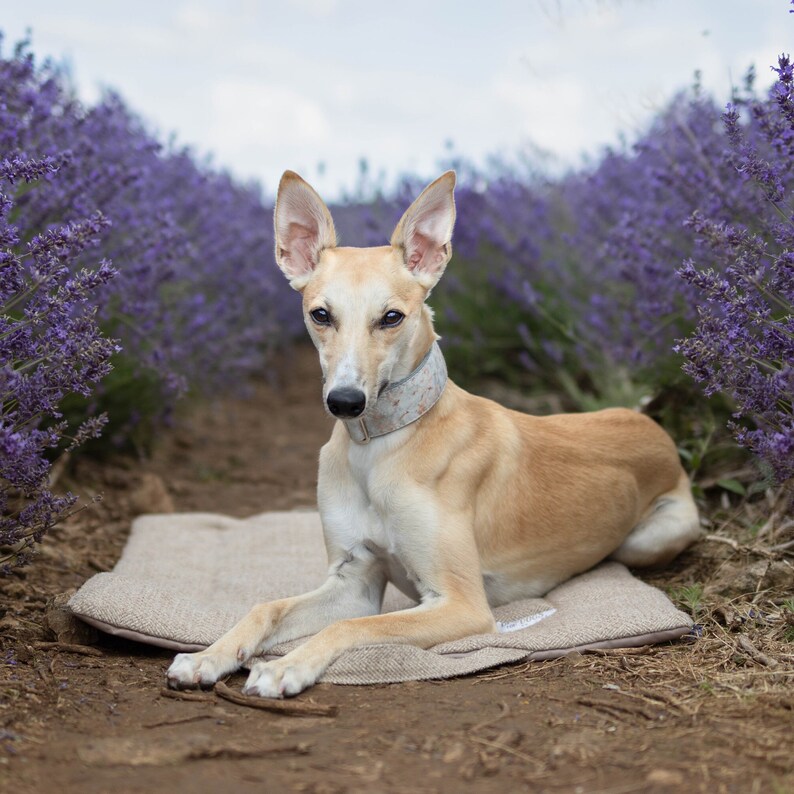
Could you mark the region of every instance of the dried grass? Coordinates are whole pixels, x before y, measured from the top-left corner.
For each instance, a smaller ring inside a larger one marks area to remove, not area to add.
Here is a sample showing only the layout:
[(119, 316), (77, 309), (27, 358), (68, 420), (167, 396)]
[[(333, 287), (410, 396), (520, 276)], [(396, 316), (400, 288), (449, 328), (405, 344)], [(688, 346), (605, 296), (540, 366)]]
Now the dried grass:
[(667, 645), (594, 651), (541, 663), (530, 662), (481, 674), (477, 679), (485, 682), (515, 676), (527, 679), (549, 678), (567, 674), (571, 667), (591, 670), (595, 680), (631, 699), (664, 706), (684, 715), (695, 716), (704, 702), (712, 698), (774, 698), (776, 703), (794, 710), (794, 521), (791, 517), (792, 491), (783, 488), (765, 493), (762, 498), (733, 504), (720, 499), (704, 512), (705, 536), (669, 568), (650, 572), (636, 571), (641, 578), (666, 591), (679, 606), (693, 615), (696, 622), (692, 635)]

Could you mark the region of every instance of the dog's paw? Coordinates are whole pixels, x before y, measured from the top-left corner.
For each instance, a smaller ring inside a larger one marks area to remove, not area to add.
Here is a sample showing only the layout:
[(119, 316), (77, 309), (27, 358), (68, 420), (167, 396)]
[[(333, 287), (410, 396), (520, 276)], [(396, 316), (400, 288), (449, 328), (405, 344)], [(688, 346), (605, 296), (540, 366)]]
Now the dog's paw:
[(320, 673), (312, 669), (309, 665), (299, 662), (291, 663), (285, 659), (267, 662), (258, 662), (253, 666), (243, 691), (245, 694), (271, 698), (280, 698), (294, 696), (316, 683)]
[(195, 653), (182, 653), (177, 655), (167, 671), (167, 681), (169, 688), (179, 689), (211, 688), (219, 679), (238, 668), (239, 664), (237, 659), (229, 659), (220, 654), (203, 651)]

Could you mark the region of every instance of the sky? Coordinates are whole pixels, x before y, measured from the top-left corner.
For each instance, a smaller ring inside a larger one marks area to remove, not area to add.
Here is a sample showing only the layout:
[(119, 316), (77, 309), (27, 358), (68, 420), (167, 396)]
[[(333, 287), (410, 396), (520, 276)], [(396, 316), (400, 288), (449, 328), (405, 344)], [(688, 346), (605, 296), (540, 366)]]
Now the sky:
[(691, 85), (696, 70), (705, 89), (723, 103), (752, 63), (757, 67), (759, 86), (769, 85), (778, 53), (794, 50), (794, 18), (787, 0), (406, 0), (394, 3), (381, 0), (137, 0), (134, 4), (108, 0), (0, 0), (0, 27), (6, 38), (4, 52), (30, 29), (35, 54), (67, 63), (80, 98), (91, 103), (107, 88), (117, 90), (163, 141), (171, 135), (243, 180), (257, 179), (271, 195), (284, 169), (297, 170), (331, 200), (356, 184), (362, 157), (369, 163), (370, 173), (388, 184), (405, 171), (432, 179), (450, 150), (480, 165), (493, 155), (510, 160), (541, 153), (552, 171), (577, 166), (623, 136), (631, 140), (676, 91)]

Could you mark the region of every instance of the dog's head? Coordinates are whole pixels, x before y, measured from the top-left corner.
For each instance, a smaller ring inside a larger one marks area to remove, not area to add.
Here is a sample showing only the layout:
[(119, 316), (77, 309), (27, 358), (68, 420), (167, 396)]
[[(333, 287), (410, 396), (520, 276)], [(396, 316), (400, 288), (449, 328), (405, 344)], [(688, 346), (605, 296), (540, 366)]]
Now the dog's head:
[(423, 303), (441, 276), (451, 255), (451, 240), (455, 217), (454, 191), (455, 174), (450, 170), (429, 185), (406, 211), (393, 233), (389, 245), (369, 248), (338, 247), (334, 225), (329, 210), (314, 189), (295, 173), (287, 170), (280, 181), (275, 211), (276, 261), (294, 289), (302, 293), (305, 324), (319, 353), (324, 376), (324, 401), (330, 413), (342, 419), (363, 416), (386, 386), (410, 374), (434, 340), (430, 309)]

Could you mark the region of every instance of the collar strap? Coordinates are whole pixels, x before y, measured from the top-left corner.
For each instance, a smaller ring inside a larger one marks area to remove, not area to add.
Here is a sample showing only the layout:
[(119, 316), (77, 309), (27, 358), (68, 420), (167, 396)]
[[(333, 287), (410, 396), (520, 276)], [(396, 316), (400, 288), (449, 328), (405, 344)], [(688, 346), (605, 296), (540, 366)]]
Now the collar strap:
[(435, 341), (425, 356), (414, 371), (401, 380), (389, 385), (379, 396), (374, 405), (366, 411), (366, 416), (357, 419), (343, 420), (351, 439), (358, 444), (366, 444), (373, 438), (388, 434), (414, 422), (431, 410), (441, 396), (447, 382), (447, 370), (443, 354)]

